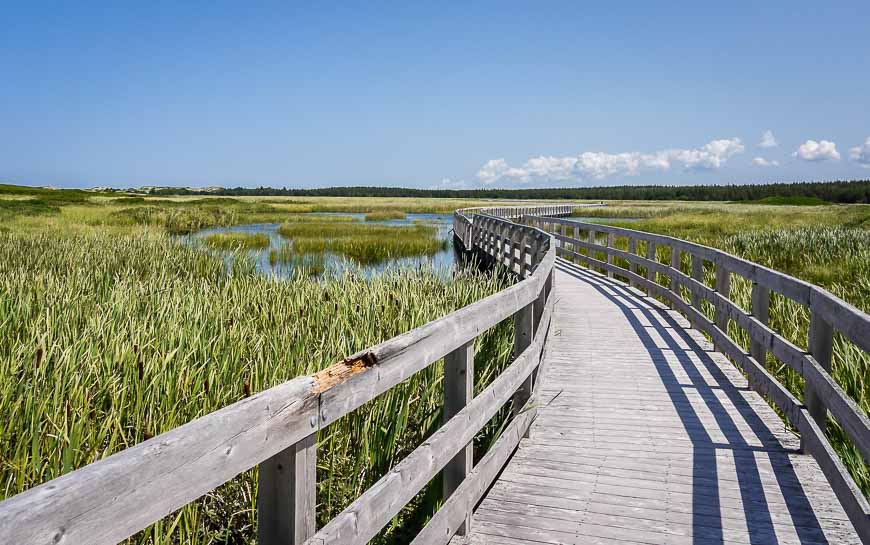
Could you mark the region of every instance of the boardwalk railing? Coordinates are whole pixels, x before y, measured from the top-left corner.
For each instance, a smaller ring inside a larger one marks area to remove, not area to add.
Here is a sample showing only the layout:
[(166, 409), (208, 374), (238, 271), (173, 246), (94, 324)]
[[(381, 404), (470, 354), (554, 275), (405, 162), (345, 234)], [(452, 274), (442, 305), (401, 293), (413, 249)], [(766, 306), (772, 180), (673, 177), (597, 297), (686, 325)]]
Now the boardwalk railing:
[[(622, 228), (549, 217), (527, 216), (524, 221), (554, 235), (559, 257), (627, 279), (631, 285), (645, 289), (649, 294), (666, 299), (697, 328), (710, 336), (718, 349), (726, 354), (746, 373), (751, 387), (771, 400), (801, 436), (802, 449), (815, 458), (864, 543), (870, 543), (870, 509), (864, 496), (829, 443), (824, 432), (828, 413), (842, 428), (866, 463), (870, 465), (870, 422), (864, 412), (841, 388), (830, 375), (834, 331), (839, 332), (866, 353), (870, 353), (870, 317), (822, 288), (716, 249), (678, 239)], [(769, 327), (768, 318), (771, 291), (809, 308), (811, 318), (806, 352)], [(804, 403), (799, 402), (765, 367), (766, 356), (768, 352), (802, 376), (805, 382)], [(732, 273), (751, 282), (751, 310), (745, 310), (729, 299)], [(727, 333), (730, 321), (748, 333), (752, 345), (748, 353)], [(705, 264), (715, 270), (715, 288), (708, 287), (703, 280)], [(656, 258), (657, 247), (668, 248), (669, 264), (660, 263)], [(702, 311), (702, 300), (714, 308), (714, 319), (710, 320)], [(682, 254), (688, 256), (690, 275), (681, 271)], [(670, 280), (667, 288), (656, 281), (660, 274)], [(625, 239), (627, 251), (616, 248), (617, 239)], [(688, 291), (692, 303), (687, 303), (680, 294), (682, 288)], [(616, 257), (628, 263), (628, 269), (613, 264)], [(644, 245), (645, 255), (639, 255), (639, 242)], [(598, 234), (606, 235), (604, 244), (599, 243)]]
[[(536, 415), (531, 400), (534, 374), (540, 365), (553, 305), (550, 295), (555, 257), (549, 236), (537, 229), (498, 218), (492, 214), (518, 217), (520, 212), (501, 208), (457, 212), (456, 219), (465, 248), (520, 271), (524, 279), (500, 292), (362, 352), (313, 375), (295, 378), (106, 458), (0, 502), (0, 544), (72, 544), (109, 545), (124, 540), (245, 471), (259, 465), (258, 542), (262, 545), (302, 543), (367, 543), (439, 472), (443, 470), (446, 502), (414, 543), (446, 543), (467, 521), (473, 507), (501, 469)], [(444, 362), (444, 425), (334, 519), (315, 533), (316, 432), (443, 358)], [(508, 318), (513, 320), (515, 332), (515, 358), (511, 365), (477, 396), (473, 396), (474, 341), (482, 333)], [(472, 468), (472, 438), (511, 399), (515, 417), (489, 452)], [(568, 213), (571, 208), (526, 208), (521, 213)]]

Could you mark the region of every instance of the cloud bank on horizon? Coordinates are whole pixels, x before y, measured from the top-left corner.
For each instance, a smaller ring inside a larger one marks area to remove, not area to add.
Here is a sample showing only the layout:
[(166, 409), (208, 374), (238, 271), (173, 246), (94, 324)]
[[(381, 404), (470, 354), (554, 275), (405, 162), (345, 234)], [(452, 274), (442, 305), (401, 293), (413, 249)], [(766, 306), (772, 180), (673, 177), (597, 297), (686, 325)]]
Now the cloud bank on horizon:
[[(632, 177), (648, 172), (664, 172), (674, 170), (689, 172), (716, 171), (723, 169), (730, 160), (746, 151), (746, 147), (740, 137), (715, 139), (697, 148), (672, 148), (649, 152), (631, 151), (621, 152), (585, 151), (570, 156), (544, 155), (530, 157), (520, 164), (511, 164), (504, 158), (488, 159), (476, 172), (476, 183), (470, 184), (460, 180), (443, 179), (435, 188), (465, 188), (475, 185), (485, 187), (512, 187), (559, 183), (576, 184), (603, 182), (616, 177)], [(842, 159), (835, 142), (824, 139), (808, 139), (791, 153), (781, 158), (757, 155), (751, 159), (750, 164), (759, 168), (772, 169), (783, 166), (788, 160), (814, 163), (837, 162)], [(849, 159), (864, 168), (870, 168), (870, 136), (864, 143), (849, 149)], [(780, 143), (772, 130), (768, 129), (763, 132), (756, 146), (769, 154), (780, 147)]]
[(477, 173), (477, 177), (485, 186), (504, 181), (512, 181), (522, 183), (545, 181), (571, 181), (602, 180), (615, 175), (635, 176), (646, 170), (669, 170), (674, 166), (680, 167), (686, 170), (717, 170), (732, 156), (743, 152), (745, 147), (739, 138), (713, 140), (700, 148), (688, 149), (668, 149), (651, 153), (631, 152), (612, 153), (589, 151), (568, 157), (540, 156), (531, 158), (519, 167), (512, 167), (503, 158), (488, 160)]

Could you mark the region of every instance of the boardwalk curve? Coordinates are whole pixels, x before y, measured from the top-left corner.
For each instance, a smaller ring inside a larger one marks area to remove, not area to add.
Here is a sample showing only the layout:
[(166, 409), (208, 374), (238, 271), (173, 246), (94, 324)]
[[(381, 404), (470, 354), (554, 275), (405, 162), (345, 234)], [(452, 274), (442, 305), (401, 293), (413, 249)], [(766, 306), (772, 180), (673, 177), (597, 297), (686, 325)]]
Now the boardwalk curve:
[(598, 273), (561, 260), (557, 263), (554, 316), (543, 364), (546, 371), (540, 390), (538, 416), (519, 448), (475, 512), (469, 542), (507, 545), (525, 543), (643, 543), (647, 544), (732, 543), (771, 543), (792, 544), (861, 543), (815, 461), (799, 452), (800, 443), (766, 402), (750, 388), (741, 373), (680, 315), (639, 291)]

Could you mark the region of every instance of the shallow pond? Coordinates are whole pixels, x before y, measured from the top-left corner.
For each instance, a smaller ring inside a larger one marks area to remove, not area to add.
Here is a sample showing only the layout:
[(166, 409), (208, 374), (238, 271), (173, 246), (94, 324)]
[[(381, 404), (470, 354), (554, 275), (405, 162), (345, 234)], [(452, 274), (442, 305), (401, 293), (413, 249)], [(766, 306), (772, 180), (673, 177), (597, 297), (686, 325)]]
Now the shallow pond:
[[(391, 259), (374, 265), (361, 265), (346, 257), (331, 253), (325, 254), (326, 274), (339, 274), (347, 270), (351, 270), (367, 275), (380, 273), (392, 268), (415, 268), (424, 267), (445, 275), (450, 275), (455, 259), (455, 253), (451, 243), (446, 248), (431, 256), (422, 256)], [(270, 246), (264, 249), (244, 250), (251, 256), (260, 272), (280, 277), (290, 277), (293, 273), (293, 265), (289, 263), (271, 263), (269, 252), (280, 248), (289, 241), (278, 233), (279, 223), (263, 223), (210, 228), (192, 234), (187, 237), (191, 243), (198, 243), (198, 239), (214, 234), (223, 233), (235, 233), (266, 234), (270, 241)], [(304, 215), (319, 216), (350, 216), (362, 223), (373, 225), (411, 226), (421, 222), (437, 228), (437, 237), (442, 240), (450, 241), (452, 226), (452, 214), (429, 214), (409, 213), (406, 218), (378, 221), (364, 221), (365, 213), (326, 213), (316, 212)]]

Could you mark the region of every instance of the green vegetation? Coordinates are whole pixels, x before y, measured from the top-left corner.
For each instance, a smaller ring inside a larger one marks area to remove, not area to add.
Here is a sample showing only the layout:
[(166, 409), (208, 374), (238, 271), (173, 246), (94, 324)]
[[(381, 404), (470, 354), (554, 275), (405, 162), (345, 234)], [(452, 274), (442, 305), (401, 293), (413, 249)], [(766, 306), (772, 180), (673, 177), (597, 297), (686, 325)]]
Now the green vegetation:
[[(622, 227), (658, 233), (690, 240), (720, 249), (824, 287), (839, 297), (866, 312), (870, 312), (870, 206), (814, 206), (810, 207), (681, 203), (657, 204), (624, 202), (615, 206), (583, 212), (588, 215), (643, 217), (642, 221), (621, 223)], [(870, 413), (870, 357), (838, 333), (835, 337), (833, 377), (866, 413)], [(810, 314), (806, 308), (774, 293), (771, 298), (770, 323), (773, 329), (798, 346), (806, 348)], [(870, 470), (838, 425), (829, 419), (827, 431), (830, 440), (864, 493), (870, 498)], [(782, 362), (769, 355), (766, 364), (770, 371), (800, 399), (803, 395), (803, 380)], [(731, 296), (743, 309), (751, 309), (751, 283), (732, 275)], [(749, 335), (732, 323), (728, 332), (748, 350)], [(670, 255), (660, 247), (657, 258), (664, 263), (669, 263)], [(713, 269), (707, 269), (705, 275), (707, 286), (715, 284)], [(689, 274), (690, 264), (684, 256), (682, 270)], [(707, 307), (708, 315), (712, 317), (712, 308)], [(620, 240), (620, 246), (625, 249), (626, 243)], [(638, 249), (643, 255), (645, 246)]]
[[(194, 232), (205, 228), (259, 223), (342, 222), (356, 222), (357, 218), (339, 213), (388, 214), (392, 217), (408, 213), (449, 213), (458, 208), (489, 204), (479, 201), (426, 198), (334, 198), (330, 197), (262, 198), (203, 197), (200, 193), (195, 197), (125, 195), (116, 193), (100, 193), (77, 190), (57, 190), (0, 184), (0, 229), (19, 231), (42, 232), (47, 229), (84, 234), (110, 231), (118, 235), (151, 230), (179, 235)], [(307, 215), (313, 212), (322, 212), (331, 214)]]
[[(364, 245), (335, 250), (365, 260), (378, 259), (377, 252), (398, 255), (411, 251), (401, 245), (440, 246), (433, 227), (399, 229), (359, 223), (352, 216), (306, 216), (307, 212), (444, 211), (479, 203), (414, 199), (309, 199), (159, 198), (0, 186), (0, 411), (0, 498), (18, 493), (298, 375), (317, 371), (355, 352), (413, 328), (504, 288), (506, 278), (469, 272), (452, 279), (425, 269), (392, 272), (367, 278), (353, 272), (312, 282), (325, 266), (324, 253), (297, 253), (291, 242), (270, 252), (269, 259), (290, 266), (294, 277), (280, 281), (256, 273), (254, 261), (241, 251), (228, 266), (223, 258), (170, 236), (204, 228), (249, 223), (286, 223), (313, 236), (362, 227), (370, 237), (398, 238), (381, 251)], [(440, 362), (335, 424), (318, 436), (318, 516), (321, 524), (337, 514), (435, 430), (441, 421)], [(256, 470), (251, 470), (129, 540), (133, 543), (161, 544), (255, 543)], [(509, 323), (487, 332), (477, 343), (477, 389), (482, 389), (508, 363), (512, 348)], [(420, 526), (440, 497), (440, 482), (432, 482), (375, 542), (406, 543), (406, 532)], [(205, 242), (233, 249), (265, 246), (262, 237), (221, 234)], [(474, 440), (481, 450), (495, 437), (506, 416), (505, 412)]]
[(326, 269), (326, 256), (322, 253), (299, 254), (295, 252), (290, 244), (283, 244), (277, 249), (271, 250), (269, 254), (269, 261), (273, 266), (279, 264), (289, 265), (295, 272), (305, 276), (313, 277), (322, 275)]
[(446, 248), (448, 242), (437, 238), (437, 228), (428, 225), (396, 226), (361, 224), (310, 223), (286, 224), (281, 225), (278, 230), (281, 235), (292, 240), (294, 251), (299, 254), (331, 252), (340, 254), (353, 259), (362, 264), (377, 264), (389, 259), (422, 255), (433, 255)]
[(396, 220), (405, 219), (407, 216), (405, 212), (397, 210), (385, 210), (383, 211), (371, 212), (365, 215), (365, 221), (377, 221)]
[[(319, 370), (357, 351), (414, 328), (505, 287), (504, 278), (467, 272), (450, 281), (428, 271), (403, 271), (366, 279), (354, 274), (314, 283), (300, 276), (281, 283), (254, 273), (252, 264), (242, 257), (229, 272), (222, 259), (157, 233), (128, 236), (0, 233), (0, 426), (0, 476), (3, 497), (20, 492), (293, 377)], [(441, 367), (438, 363), (328, 428), (318, 436), (318, 514), (320, 523), (334, 516), (434, 431), (441, 422)], [(134, 543), (254, 543), (256, 473), (253, 469), (132, 539)], [(512, 348), (509, 324), (486, 333), (477, 343), (479, 389), (507, 363)], [(436, 482), (420, 495), (378, 541), (406, 542), (399, 526), (414, 527), (432, 508), (441, 486)], [(502, 421), (495, 421), (477, 440), (482, 449), (492, 439)]]
[(246, 233), (233, 232), (229, 233), (217, 233), (206, 236), (202, 238), (204, 243), (214, 248), (225, 250), (258, 249), (264, 249), (270, 247), (270, 240), (267, 234), (259, 233)]
[(822, 199), (815, 197), (791, 196), (786, 197), (776, 196), (774, 197), (768, 197), (754, 201), (745, 201), (746, 204), (763, 204), (770, 205), (793, 206), (817, 206), (830, 204), (830, 203)]
[[(239, 187), (223, 189), (213, 194), (217, 195), (252, 196), (324, 197), (369, 198), (391, 199), (400, 197), (440, 199), (585, 200), (614, 200), (755, 201), (769, 197), (815, 197), (829, 202), (848, 203), (870, 203), (870, 180), (812, 182), (724, 185), (668, 186), (617, 186), (511, 189), (435, 190), (390, 187), (339, 187), (312, 189), (243, 188)], [(164, 188), (157, 194), (174, 195), (191, 194), (189, 190), (174, 188)]]

